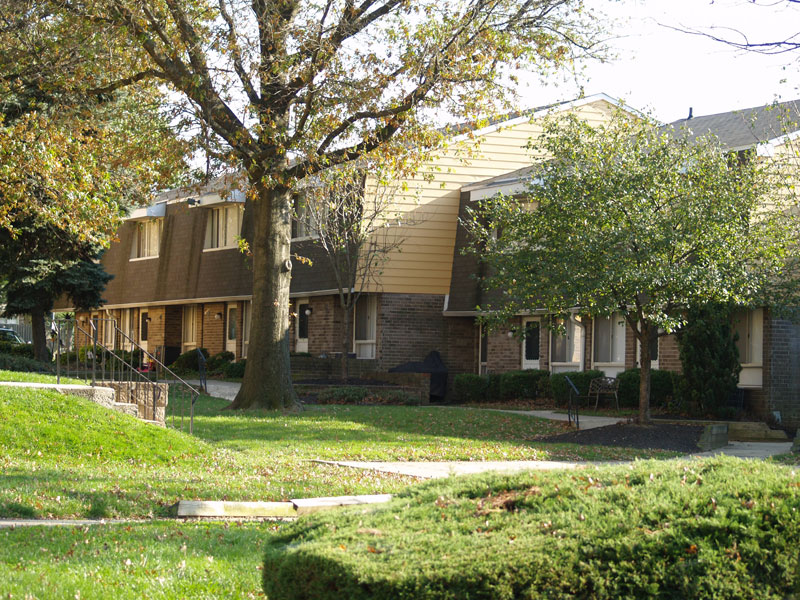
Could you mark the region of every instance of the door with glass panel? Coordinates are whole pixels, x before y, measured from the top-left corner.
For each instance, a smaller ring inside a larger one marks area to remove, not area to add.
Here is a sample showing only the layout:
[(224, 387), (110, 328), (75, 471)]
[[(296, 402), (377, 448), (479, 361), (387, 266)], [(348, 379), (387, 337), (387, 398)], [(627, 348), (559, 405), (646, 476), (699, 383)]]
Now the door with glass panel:
[(354, 337), (354, 346), (356, 357), (362, 359), (372, 359), (376, 357), (376, 344), (377, 296), (362, 296), (357, 302), (355, 310)]
[(311, 313), (310, 306), (308, 298), (297, 299), (297, 308), (296, 329), (295, 333), (296, 337), (295, 352), (308, 352), (309, 321), (309, 317)]
[(540, 369), (540, 321), (536, 318), (523, 318), (524, 336), (522, 343), (522, 369)]
[(226, 322), (225, 349), (227, 351), (236, 354), (236, 350), (237, 340), (239, 336), (238, 307), (236, 303), (228, 303), (227, 308)]

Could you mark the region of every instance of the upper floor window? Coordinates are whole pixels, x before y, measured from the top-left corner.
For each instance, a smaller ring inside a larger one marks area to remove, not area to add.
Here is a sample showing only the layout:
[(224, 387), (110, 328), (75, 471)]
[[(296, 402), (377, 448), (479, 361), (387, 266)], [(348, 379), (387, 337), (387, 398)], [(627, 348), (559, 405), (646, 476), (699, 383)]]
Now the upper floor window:
[(131, 249), (131, 258), (149, 258), (158, 256), (163, 224), (162, 218), (136, 222), (135, 225), (136, 229)]
[(237, 205), (230, 205), (221, 207), (210, 209), (206, 225), (205, 243), (204, 249), (229, 248), (237, 246), (237, 238), (240, 236), (243, 210), (241, 206)]

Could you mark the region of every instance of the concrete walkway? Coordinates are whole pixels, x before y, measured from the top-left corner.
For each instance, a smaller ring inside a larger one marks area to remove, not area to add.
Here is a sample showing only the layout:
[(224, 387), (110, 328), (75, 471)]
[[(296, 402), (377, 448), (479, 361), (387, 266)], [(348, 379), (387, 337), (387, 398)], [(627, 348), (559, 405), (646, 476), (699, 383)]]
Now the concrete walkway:
[[(581, 430), (603, 427), (616, 424), (622, 422), (627, 422), (627, 419), (623, 417), (608, 417), (584, 415), (579, 415), (579, 422)], [(534, 410), (530, 411), (520, 410), (490, 409), (498, 412), (502, 412), (520, 414), (544, 419), (567, 422), (569, 418), (567, 414), (550, 410)]]
[[(230, 401), (234, 400), (242, 384), (238, 382), (230, 382), (208, 379), (207, 382), (207, 392), (209, 396), (225, 399)], [(191, 385), (199, 388), (200, 382), (198, 379), (186, 380)]]

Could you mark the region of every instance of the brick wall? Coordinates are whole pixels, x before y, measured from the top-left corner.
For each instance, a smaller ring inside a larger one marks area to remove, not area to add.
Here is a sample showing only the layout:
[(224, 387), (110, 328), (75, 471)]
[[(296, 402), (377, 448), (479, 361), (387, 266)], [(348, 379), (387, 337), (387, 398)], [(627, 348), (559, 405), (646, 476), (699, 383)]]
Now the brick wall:
[(508, 371), (521, 369), (522, 351), (521, 352), (522, 344), (520, 338), (514, 335), (510, 336), (507, 334), (513, 329), (518, 329), (521, 325), (521, 319), (515, 318), (511, 325), (490, 332), (487, 342), (488, 347), (486, 360), (488, 373), (499, 373)]
[(448, 329), (445, 325), (442, 313), (444, 305), (444, 297), (440, 295), (406, 294), (380, 294), (378, 306), (378, 358), (383, 368), (390, 368), (406, 362), (422, 360), (431, 350), (438, 350), (445, 359), (448, 342), (446, 335)]
[(197, 338), (199, 346), (207, 349), (212, 356), (221, 352), (225, 349), (225, 333), (226, 305), (223, 301), (216, 303), (206, 303), (198, 307), (200, 326), (197, 333)]
[(765, 388), (762, 393), (768, 395), (768, 404), (760, 416), (764, 418), (769, 417), (774, 410), (780, 412), (782, 424), (788, 427), (800, 427), (800, 325), (784, 319), (775, 319), (765, 313), (764, 326), (764, 378)]
[(170, 347), (181, 347), (182, 341), (182, 306), (178, 305), (170, 305), (164, 307), (164, 332), (163, 345)]
[(676, 335), (662, 336), (659, 340), (659, 370), (667, 370), (679, 373), (683, 372), (680, 358), (678, 344)]
[(638, 346), (639, 344), (636, 334), (633, 329), (629, 324), (626, 324), (625, 331), (626, 338), (625, 341), (625, 369), (631, 369), (639, 366)]

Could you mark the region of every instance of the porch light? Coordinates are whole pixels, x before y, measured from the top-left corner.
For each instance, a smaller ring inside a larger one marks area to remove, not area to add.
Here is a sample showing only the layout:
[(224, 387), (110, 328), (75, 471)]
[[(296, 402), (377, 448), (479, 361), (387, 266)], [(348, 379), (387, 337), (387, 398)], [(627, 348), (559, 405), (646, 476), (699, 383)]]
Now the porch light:
[(310, 307), (305, 309), (304, 313), (306, 316), (310, 316), (312, 314), (312, 310)]
[(222, 318), (222, 314), (221, 312), (217, 312), (214, 316), (214, 319), (217, 320), (221, 320)]

